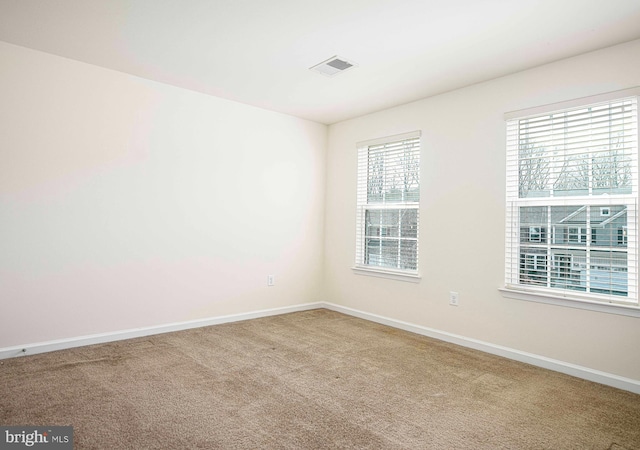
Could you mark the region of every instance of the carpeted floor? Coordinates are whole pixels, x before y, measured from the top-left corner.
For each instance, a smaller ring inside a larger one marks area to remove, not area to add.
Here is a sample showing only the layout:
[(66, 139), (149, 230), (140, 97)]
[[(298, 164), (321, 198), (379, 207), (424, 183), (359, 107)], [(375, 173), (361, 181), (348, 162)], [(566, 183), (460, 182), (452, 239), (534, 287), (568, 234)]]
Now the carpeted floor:
[(75, 449), (310, 449), (333, 448), (404, 449), (640, 449), (640, 396), (322, 309), (5, 360), (0, 365), (0, 425), (73, 425)]

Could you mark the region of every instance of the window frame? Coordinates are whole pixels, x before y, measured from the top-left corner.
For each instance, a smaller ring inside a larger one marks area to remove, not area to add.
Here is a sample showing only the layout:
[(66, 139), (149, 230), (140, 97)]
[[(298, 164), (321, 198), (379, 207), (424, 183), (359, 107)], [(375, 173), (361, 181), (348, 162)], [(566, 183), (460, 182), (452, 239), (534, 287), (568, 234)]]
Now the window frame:
[[(416, 282), (420, 281), (418, 248), (419, 244), (420, 203), (419, 198), (420, 185), (421, 131), (410, 132), (356, 143), (358, 160), (357, 179), (356, 247), (355, 256), (355, 264), (352, 268), (355, 274), (373, 276), (403, 281)], [(410, 140), (417, 140), (418, 170), (417, 168), (418, 198), (416, 202), (406, 198), (394, 201), (371, 202), (368, 197), (369, 173), (369, 156), (372, 151), (381, 151), (378, 147)], [(385, 213), (398, 214), (397, 224), (393, 224), (397, 232), (392, 236), (382, 235), (383, 223), (379, 224), (380, 234), (378, 238), (382, 248), (382, 241), (397, 242), (398, 254), (402, 252), (402, 243), (408, 243), (415, 242), (415, 260), (409, 262), (415, 262), (415, 269), (399, 268), (402, 263), (400, 256), (395, 267), (367, 263), (367, 255), (371, 256), (367, 251), (367, 240), (375, 241), (377, 237), (368, 234), (367, 219), (377, 213), (381, 216)], [(409, 235), (403, 236), (403, 231), (408, 231), (403, 228), (402, 220), (408, 211), (415, 211), (416, 223), (415, 230), (409, 230)], [(415, 236), (410, 235), (415, 232)]]
[[(516, 299), (631, 316), (640, 317), (640, 303), (638, 292), (638, 275), (640, 263), (638, 255), (638, 222), (640, 222), (638, 207), (638, 189), (640, 182), (638, 178), (638, 132), (640, 124), (636, 123), (636, 146), (633, 155), (633, 168), (634, 180), (631, 194), (625, 196), (627, 202), (634, 202), (633, 210), (627, 226), (629, 230), (633, 229), (633, 246), (628, 251), (628, 268), (634, 270), (634, 276), (629, 278), (629, 283), (634, 285), (628, 287), (628, 292), (633, 294), (633, 298), (620, 301), (612, 300), (613, 295), (601, 298), (597, 295), (591, 294), (586, 295), (566, 289), (541, 289), (513, 282), (515, 258), (519, 260), (518, 254), (527, 248), (520, 249), (520, 244), (514, 245), (515, 240), (513, 234), (522, 230), (518, 220), (514, 223), (514, 210), (519, 212), (519, 206), (510, 206), (509, 189), (513, 182), (507, 171), (507, 207), (505, 234), (506, 243), (505, 250), (505, 286), (498, 289), (505, 297)], [(508, 113), (504, 116), (506, 121), (521, 119), (533, 116), (546, 115), (562, 111), (633, 97), (640, 103), (640, 86), (634, 88), (537, 107)], [(594, 208), (599, 204), (609, 209), (609, 204), (603, 205), (600, 196), (585, 196), (586, 203)], [(584, 239), (590, 242), (589, 237), (590, 230), (596, 229), (583, 226)], [(556, 238), (555, 224), (549, 237), (554, 241), (550, 245), (555, 244)], [(553, 201), (545, 203), (539, 198), (539, 205), (554, 205)], [(625, 205), (623, 201), (613, 199), (612, 204)], [(549, 267), (553, 272), (555, 263), (553, 257)], [(584, 246), (587, 242), (582, 242), (571, 245)], [(510, 164), (508, 151), (507, 170)], [(612, 245), (619, 244), (616, 238), (616, 242)], [(577, 198), (573, 203), (577, 204)]]

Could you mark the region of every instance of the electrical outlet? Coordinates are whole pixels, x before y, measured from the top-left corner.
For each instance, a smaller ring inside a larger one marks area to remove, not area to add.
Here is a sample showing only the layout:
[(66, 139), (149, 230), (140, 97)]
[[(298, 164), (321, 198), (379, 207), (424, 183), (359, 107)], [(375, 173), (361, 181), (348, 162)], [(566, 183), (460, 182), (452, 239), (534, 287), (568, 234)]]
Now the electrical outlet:
[(458, 292), (455, 292), (451, 291), (450, 293), (449, 304), (452, 306), (458, 306), (459, 304), (459, 296)]
[(275, 279), (274, 275), (268, 275), (267, 278), (267, 285), (270, 286), (274, 286), (275, 284)]

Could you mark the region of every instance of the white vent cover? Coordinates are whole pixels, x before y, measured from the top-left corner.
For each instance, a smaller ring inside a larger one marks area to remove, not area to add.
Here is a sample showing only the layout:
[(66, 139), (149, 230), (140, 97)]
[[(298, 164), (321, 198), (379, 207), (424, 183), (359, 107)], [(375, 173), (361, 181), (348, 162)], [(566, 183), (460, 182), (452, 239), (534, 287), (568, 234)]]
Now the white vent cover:
[(337, 56), (333, 56), (333, 57), (314, 66), (309, 69), (320, 73), (327, 76), (333, 76), (339, 73), (341, 73), (350, 69), (357, 66), (356, 64), (345, 59)]

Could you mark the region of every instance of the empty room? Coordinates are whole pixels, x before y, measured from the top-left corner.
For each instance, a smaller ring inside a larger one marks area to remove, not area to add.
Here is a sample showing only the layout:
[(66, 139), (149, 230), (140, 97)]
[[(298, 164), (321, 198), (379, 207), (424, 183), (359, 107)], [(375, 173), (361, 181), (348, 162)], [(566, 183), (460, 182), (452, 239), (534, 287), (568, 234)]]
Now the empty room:
[(153, 449), (175, 448), (564, 449), (640, 450), (640, 278), (638, 107), (640, 95), (640, 2), (636, 0), (369, 0), (365, 1), (225, 0), (0, 0), (0, 448)]

